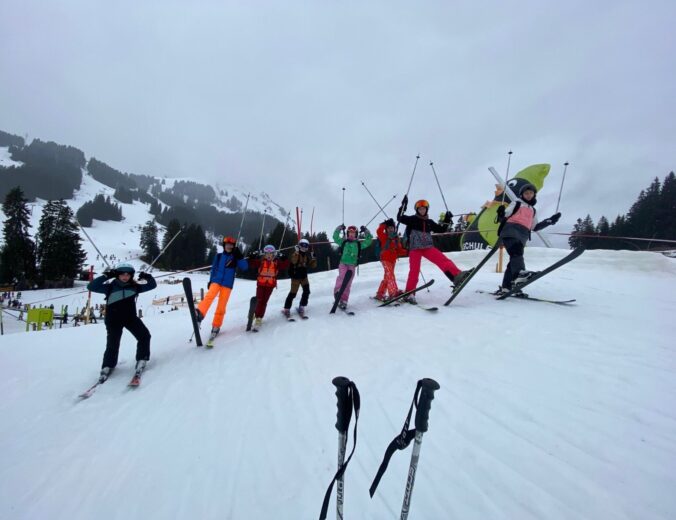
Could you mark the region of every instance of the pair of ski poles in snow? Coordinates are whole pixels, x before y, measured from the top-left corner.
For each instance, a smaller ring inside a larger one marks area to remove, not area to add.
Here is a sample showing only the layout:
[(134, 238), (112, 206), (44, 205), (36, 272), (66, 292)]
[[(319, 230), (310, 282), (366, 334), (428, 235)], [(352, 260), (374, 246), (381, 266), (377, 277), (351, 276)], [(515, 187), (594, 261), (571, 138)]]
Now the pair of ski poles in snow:
[[(428, 429), (429, 412), (435, 391), (441, 387), (434, 379), (426, 378), (418, 381), (411, 405), (400, 434), (395, 437), (389, 445), (369, 491), (372, 498), (394, 452), (406, 448), (414, 441), (403, 502), (399, 520), (407, 520), (410, 509), (412, 495), (419, 458), (423, 435)], [(360, 397), (355, 383), (344, 377), (335, 377), (332, 382), (336, 388), (337, 406), (337, 421), (335, 426), (338, 431), (338, 469), (325, 494), (319, 519), (326, 519), (333, 486), (336, 482), (336, 520), (343, 520), (344, 484), (344, 474), (356, 448), (357, 429), (360, 407)], [(345, 461), (347, 447), (349, 425), (353, 411), (355, 416), (352, 451)], [(416, 428), (408, 430), (414, 406), (416, 410), (414, 422)]]

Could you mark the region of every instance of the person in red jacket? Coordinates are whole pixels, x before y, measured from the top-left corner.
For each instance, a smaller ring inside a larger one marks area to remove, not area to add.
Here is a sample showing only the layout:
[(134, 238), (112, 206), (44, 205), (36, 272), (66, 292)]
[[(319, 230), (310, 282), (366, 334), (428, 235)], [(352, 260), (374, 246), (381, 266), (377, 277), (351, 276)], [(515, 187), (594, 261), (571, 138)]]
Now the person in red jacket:
[(259, 252), (250, 254), (249, 268), (257, 270), (256, 302), (254, 327), (256, 331), (260, 327), (267, 308), (267, 304), (272, 293), (277, 286), (277, 278), (280, 272), (288, 268), (288, 261), (285, 255), (281, 254), (277, 254), (276, 248), (272, 245), (266, 245), (263, 249), (263, 257), (259, 256)]
[(403, 246), (401, 239), (396, 230), (394, 219), (390, 218), (380, 224), (376, 232), (380, 245), (380, 260), (383, 266), (384, 272), (384, 276), (376, 293), (375, 300), (384, 301), (398, 296), (401, 292), (398, 288), (395, 273), (395, 267), (397, 259), (406, 255), (407, 251)]

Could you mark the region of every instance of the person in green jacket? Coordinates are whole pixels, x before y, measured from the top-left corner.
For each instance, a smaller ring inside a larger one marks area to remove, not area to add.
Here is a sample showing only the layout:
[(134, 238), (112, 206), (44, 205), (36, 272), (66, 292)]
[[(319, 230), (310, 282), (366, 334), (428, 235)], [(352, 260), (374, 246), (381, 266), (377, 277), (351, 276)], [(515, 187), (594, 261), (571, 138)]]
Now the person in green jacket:
[(365, 237), (361, 243), (358, 239), (358, 231), (356, 226), (348, 226), (345, 239), (341, 236), (341, 232), (346, 230), (345, 225), (340, 225), (335, 230), (333, 234), (333, 241), (340, 246), (341, 256), (338, 271), (339, 272), (334, 289), (334, 296), (336, 296), (340, 290), (347, 272), (351, 270), (352, 274), (342, 294), (338, 305), (342, 309), (346, 309), (349, 297), (351, 285), (354, 279), (356, 267), (359, 261), (359, 255), (361, 250), (369, 247), (373, 240), (372, 235), (365, 226), (361, 226), (360, 230)]

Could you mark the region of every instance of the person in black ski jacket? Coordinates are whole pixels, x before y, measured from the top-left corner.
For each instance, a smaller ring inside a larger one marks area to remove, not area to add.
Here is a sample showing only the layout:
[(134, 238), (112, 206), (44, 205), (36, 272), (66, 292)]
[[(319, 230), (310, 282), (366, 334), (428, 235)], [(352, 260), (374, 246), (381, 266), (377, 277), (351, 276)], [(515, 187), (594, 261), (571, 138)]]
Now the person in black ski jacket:
[(138, 295), (156, 288), (157, 283), (151, 274), (143, 272), (139, 273), (139, 279), (146, 283), (137, 283), (133, 278), (135, 271), (133, 266), (127, 263), (120, 263), (112, 270), (108, 270), (93, 280), (87, 285), (87, 289), (93, 292), (106, 295), (106, 307), (105, 322), (107, 333), (106, 349), (103, 358), (100, 379), (105, 381), (117, 364), (121, 337), (124, 327), (137, 339), (136, 364), (137, 372), (142, 371), (150, 356), (150, 344), (151, 334), (137, 314), (136, 301)]
[[(461, 271), (451, 259), (446, 256), (438, 249), (434, 247), (432, 233), (445, 233), (451, 224), (453, 215), (450, 211), (445, 212), (442, 221), (438, 223), (428, 217), (429, 207), (429, 201), (422, 199), (417, 201), (414, 206), (415, 215), (404, 215), (408, 202), (408, 198), (405, 194), (397, 214), (397, 221), (406, 225), (405, 236), (408, 240), (409, 260), (409, 272), (405, 289), (406, 292), (411, 291), (417, 287), (420, 273), (421, 260), (424, 258), (438, 266), (450, 281), (457, 286), (470, 274), (471, 270)], [(410, 303), (415, 304), (417, 300), (413, 294), (404, 299)]]
[(557, 213), (538, 223), (535, 209), (537, 188), (532, 184), (528, 183), (523, 185), (519, 191), (519, 198), (511, 202), (506, 208), (503, 204), (497, 208), (497, 219), (500, 224), (498, 231), (499, 236), (509, 256), (509, 261), (504, 274), (501, 286), (495, 294), (499, 295), (507, 293), (513, 288), (513, 284), (519, 284), (528, 280), (534, 273), (525, 269), (524, 250), (526, 244), (530, 239), (531, 231), (538, 231), (552, 225), (556, 224), (562, 215)]

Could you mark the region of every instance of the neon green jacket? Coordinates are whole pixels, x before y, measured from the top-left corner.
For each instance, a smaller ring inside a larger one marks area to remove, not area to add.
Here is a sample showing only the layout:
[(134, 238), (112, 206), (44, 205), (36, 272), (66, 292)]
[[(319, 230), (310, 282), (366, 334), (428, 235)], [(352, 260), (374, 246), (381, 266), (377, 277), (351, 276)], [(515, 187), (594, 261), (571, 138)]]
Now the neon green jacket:
[[(340, 263), (348, 265), (358, 265), (358, 260), (359, 248), (357, 240), (348, 240), (342, 237), (340, 227), (337, 227), (333, 234), (333, 241), (344, 249), (340, 261)], [(367, 230), (364, 234), (364, 238), (361, 242), (361, 249), (363, 250), (369, 247), (373, 240), (371, 233)]]

